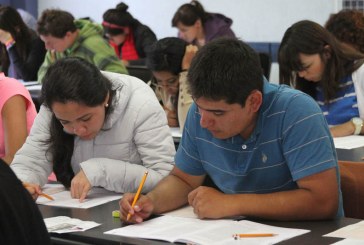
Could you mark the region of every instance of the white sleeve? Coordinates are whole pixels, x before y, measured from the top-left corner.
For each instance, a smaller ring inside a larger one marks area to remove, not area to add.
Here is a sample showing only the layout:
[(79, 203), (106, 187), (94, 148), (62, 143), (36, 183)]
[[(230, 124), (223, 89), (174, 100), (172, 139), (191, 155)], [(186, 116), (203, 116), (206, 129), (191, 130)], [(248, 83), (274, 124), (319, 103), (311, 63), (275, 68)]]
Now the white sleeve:
[(357, 97), (358, 108), (360, 117), (364, 119), (364, 65), (363, 63), (352, 75), (352, 77), (356, 93)]
[(45, 143), (50, 137), (49, 127), (52, 114), (46, 106), (41, 106), (40, 110), (34, 122), (29, 135), (26, 140), (22, 147), (18, 150), (10, 166), (17, 176), (21, 181), (26, 182), (38, 184), (42, 186), (47, 183), (47, 179), (49, 175), (52, 171), (52, 163), (50, 162), (51, 156), (47, 152), (48, 148), (48, 144)]

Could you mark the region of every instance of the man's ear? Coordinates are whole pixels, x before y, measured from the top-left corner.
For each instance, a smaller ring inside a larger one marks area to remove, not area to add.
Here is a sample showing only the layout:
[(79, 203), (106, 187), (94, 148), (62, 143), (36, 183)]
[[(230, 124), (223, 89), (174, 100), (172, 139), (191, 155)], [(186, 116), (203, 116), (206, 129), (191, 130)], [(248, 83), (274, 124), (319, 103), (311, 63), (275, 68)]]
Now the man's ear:
[(251, 93), (248, 97), (246, 103), (246, 107), (247, 105), (251, 108), (252, 112), (257, 112), (260, 108), (261, 107), (263, 98), (262, 97), (262, 92), (258, 91), (259, 90), (255, 90), (251, 92)]

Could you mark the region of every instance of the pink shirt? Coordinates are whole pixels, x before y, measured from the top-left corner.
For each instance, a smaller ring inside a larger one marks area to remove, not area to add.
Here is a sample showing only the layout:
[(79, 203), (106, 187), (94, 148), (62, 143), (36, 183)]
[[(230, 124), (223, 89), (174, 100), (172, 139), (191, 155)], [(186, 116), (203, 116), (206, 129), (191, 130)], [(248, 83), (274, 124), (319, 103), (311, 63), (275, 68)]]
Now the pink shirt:
[(16, 95), (21, 95), (25, 98), (26, 102), (27, 124), (27, 128), (28, 134), (35, 118), (37, 114), (35, 107), (28, 90), (18, 80), (11, 78), (5, 77), (4, 73), (0, 73), (0, 157), (4, 157), (5, 153), (4, 131), (3, 127), (2, 116), (2, 110), (5, 103), (12, 97)]

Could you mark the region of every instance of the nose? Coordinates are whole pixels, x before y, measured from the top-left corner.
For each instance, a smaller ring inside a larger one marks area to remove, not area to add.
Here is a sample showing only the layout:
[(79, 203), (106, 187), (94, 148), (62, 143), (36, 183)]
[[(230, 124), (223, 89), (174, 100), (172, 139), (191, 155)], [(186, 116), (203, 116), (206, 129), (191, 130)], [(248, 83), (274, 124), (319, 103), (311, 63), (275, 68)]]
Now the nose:
[(212, 125), (213, 122), (211, 118), (209, 117), (208, 112), (200, 111), (200, 117), (201, 115), (200, 124), (202, 128), (207, 128)]
[(299, 77), (303, 78), (306, 74), (307, 72), (304, 70), (300, 71), (297, 72), (297, 73)]
[(78, 136), (81, 136), (85, 134), (87, 130), (86, 127), (80, 124), (75, 124), (73, 127), (73, 133)]

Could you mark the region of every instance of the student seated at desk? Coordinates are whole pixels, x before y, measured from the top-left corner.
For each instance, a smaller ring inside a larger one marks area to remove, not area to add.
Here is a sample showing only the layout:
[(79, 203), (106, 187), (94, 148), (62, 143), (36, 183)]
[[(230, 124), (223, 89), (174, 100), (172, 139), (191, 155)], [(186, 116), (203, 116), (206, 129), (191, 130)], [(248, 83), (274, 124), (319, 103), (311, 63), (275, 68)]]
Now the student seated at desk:
[(0, 228), (0, 238), (1, 244), (10, 244), (41, 245), (51, 244), (49, 234), (45, 226), (42, 216), (39, 211), (37, 206), (34, 202), (29, 194), (24, 188), (21, 183), (4, 161), (0, 159)]
[(145, 60), (148, 50), (153, 43), (157, 41), (156, 35), (154, 33), (148, 26), (142, 24), (127, 11), (128, 7), (125, 3), (122, 2), (117, 5), (115, 9), (108, 9), (103, 15), (103, 20), (102, 24), (104, 29), (105, 35), (108, 38), (111, 45), (114, 49), (117, 55), (123, 62), (125, 66), (141, 65), (145, 65)]
[(53, 9), (49, 9), (44, 11), (38, 21), (38, 25), (37, 30), (42, 40), (44, 41), (47, 52), (43, 63), (38, 72), (38, 81), (41, 82), (49, 66), (57, 60), (67, 57), (80, 57), (95, 65), (101, 70), (119, 73), (128, 73), (125, 67), (115, 54), (112, 48), (103, 37), (103, 30), (101, 25), (97, 25), (88, 20), (79, 19), (74, 21), (74, 17), (69, 13), (65, 11)]
[(35, 106), (27, 89), (18, 81), (12, 78), (5, 77), (4, 73), (0, 73), (0, 158), (8, 164), (10, 164), (13, 159), (15, 154), (25, 141), (37, 114)]
[(190, 3), (184, 4), (178, 8), (172, 20), (172, 26), (178, 28), (178, 36), (189, 43), (201, 47), (212, 40), (221, 37), (235, 37), (235, 35), (231, 28), (233, 21), (229, 18), (221, 14), (217, 13), (212, 13), (206, 12), (200, 2), (194, 0)]
[(165, 176), (169, 173), (173, 166), (173, 158), (175, 151), (173, 142), (164, 112), (150, 87), (143, 82), (133, 77), (114, 73), (106, 72), (101, 73), (96, 66), (80, 58), (70, 57), (58, 61), (48, 69), (42, 85), (42, 96), (44, 102), (34, 123), (31, 132), (22, 148), (18, 151), (11, 165), (12, 169), (21, 180), (28, 183), (30, 193), (36, 198), (41, 192), (40, 186), (45, 184), (49, 175), (53, 170), (58, 180), (71, 190), (72, 197), (83, 200), (92, 186), (99, 186), (109, 190), (121, 193), (135, 191), (138, 187), (139, 182), (145, 171), (150, 171), (144, 190), (149, 191)]
[(46, 52), (44, 44), (35, 31), (26, 26), (18, 12), (10, 6), (2, 6), (0, 9), (0, 58), (1, 70), (9, 77), (20, 79), (27, 81), (32, 81), (37, 80), (37, 73), (39, 68), (44, 60)]
[(197, 47), (193, 45), (189, 45), (184, 41), (178, 38), (171, 37), (169, 38), (165, 38), (160, 40), (153, 45), (147, 59), (147, 66), (153, 72), (152, 85), (155, 89), (156, 95), (160, 100), (166, 112), (169, 127), (178, 127), (183, 128), (187, 113), (192, 103), (192, 99), (187, 86), (187, 74), (192, 59), (197, 51)]
[(298, 22), (291, 26), (285, 33), (280, 46), (278, 58), (280, 72), (280, 82), (284, 84), (290, 85), (310, 95), (316, 100), (325, 116), (330, 128), (331, 133), (333, 137), (362, 134), (364, 133), (363, 121), (364, 117), (364, 55), (347, 45), (341, 43), (328, 31), (318, 24), (307, 20)]
[[(332, 138), (326, 122), (317, 104), (310, 96), (286, 86), (275, 85), (264, 79), (257, 54), (247, 44), (235, 39), (222, 39), (212, 41), (200, 49), (191, 63), (188, 80), (194, 102), (189, 111), (185, 125), (182, 139), (175, 158), (176, 165), (168, 176), (161, 181), (151, 192), (140, 197), (135, 206), (130, 207), (135, 194), (124, 194), (120, 204), (123, 220), (131, 213), (131, 222), (141, 222), (153, 213), (157, 214), (178, 208), (188, 203), (200, 218), (220, 218), (239, 215), (276, 220), (313, 220), (328, 219), (343, 215), (342, 199), (339, 184), (338, 164)], [(221, 191), (201, 185), (207, 174)]]

